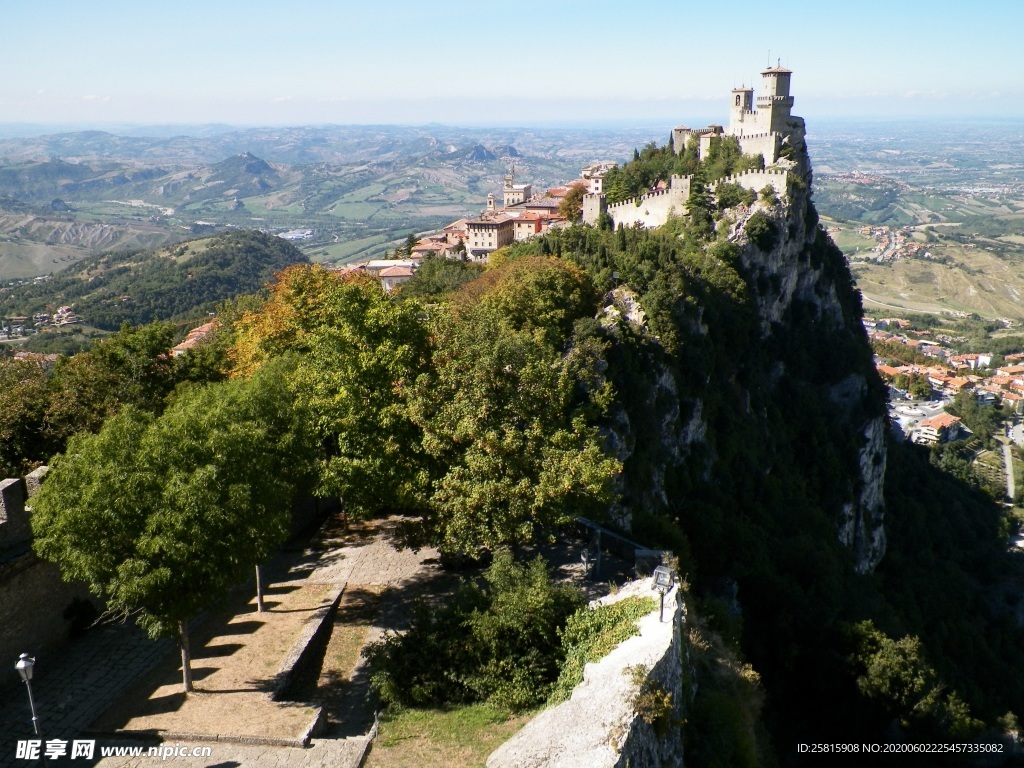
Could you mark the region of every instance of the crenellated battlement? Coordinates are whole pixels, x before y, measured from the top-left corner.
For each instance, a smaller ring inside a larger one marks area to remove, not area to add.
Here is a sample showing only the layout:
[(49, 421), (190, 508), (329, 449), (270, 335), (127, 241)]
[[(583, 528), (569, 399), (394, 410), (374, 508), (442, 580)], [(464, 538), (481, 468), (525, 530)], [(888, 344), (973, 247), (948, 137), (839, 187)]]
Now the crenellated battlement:
[[(716, 136), (734, 136), (744, 155), (761, 156), (768, 167), (778, 162), (784, 146), (802, 146), (803, 121), (789, 114), (794, 99), (789, 94), (791, 71), (780, 66), (768, 68), (762, 72), (763, 94), (756, 102), (762, 109), (753, 109), (753, 88), (734, 88), (729, 128), (714, 123), (704, 128), (692, 129), (682, 124), (673, 129), (672, 142), (676, 153), (682, 153), (690, 137), (699, 139), (698, 150), (700, 157), (705, 157)], [(584, 222), (596, 225), (601, 213), (606, 212), (618, 226), (634, 226), (656, 227), (663, 225), (671, 214), (685, 214), (692, 176), (672, 175), (668, 189), (656, 190), (612, 204), (605, 205), (605, 198), (596, 195), (584, 204)], [(733, 183), (757, 193), (769, 185), (780, 199), (788, 197), (789, 189), (788, 170), (770, 168), (763, 170), (749, 170), (721, 179), (716, 183)], [(794, 163), (782, 163), (787, 169)]]
[(656, 199), (668, 195), (677, 194), (677, 190), (671, 188), (654, 190), (644, 195), (627, 199), (607, 206), (608, 210), (610, 211), (631, 206), (638, 207), (646, 201)]

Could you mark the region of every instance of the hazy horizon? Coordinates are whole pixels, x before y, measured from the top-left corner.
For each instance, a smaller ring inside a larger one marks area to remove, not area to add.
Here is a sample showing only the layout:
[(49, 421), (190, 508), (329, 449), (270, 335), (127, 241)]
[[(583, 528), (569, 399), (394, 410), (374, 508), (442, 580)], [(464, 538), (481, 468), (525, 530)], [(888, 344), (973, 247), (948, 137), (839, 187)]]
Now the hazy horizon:
[(811, 120), (833, 117), (1024, 116), (1024, 90), (1018, 76), (1024, 56), (1015, 36), (1024, 23), (1024, 2), (995, 0), (981, 9), (946, 0), (865, 0), (853, 6), (794, 0), (781, 12), (749, 0), (714, 8), (688, 0), (651, 0), (641, 13), (620, 3), (597, 4), (568, 0), (549, 6), (541, 19), (514, 7), (447, 0), (428, 5), (402, 0), (379, 0), (373, 4), (319, 0), (225, 0), (216, 4), (186, 0), (169, 7), (110, 0), (99, 6), (67, 0), (18, 4), (4, 10), (11, 36), (0, 52), (0, 123), (62, 125), (196, 125), (221, 123), (242, 126), (379, 124), (519, 125), (635, 121), (696, 122), (695, 113), (723, 121), (731, 87), (759, 83), (762, 68), (779, 64), (793, 70), (794, 113)]

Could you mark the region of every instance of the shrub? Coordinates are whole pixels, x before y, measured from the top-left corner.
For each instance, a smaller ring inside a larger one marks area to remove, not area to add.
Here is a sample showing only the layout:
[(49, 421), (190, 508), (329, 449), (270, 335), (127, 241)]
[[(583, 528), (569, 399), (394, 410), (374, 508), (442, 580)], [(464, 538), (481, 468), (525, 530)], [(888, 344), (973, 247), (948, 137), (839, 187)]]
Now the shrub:
[(577, 589), (553, 583), (543, 560), (539, 557), (526, 565), (517, 564), (508, 550), (499, 550), (484, 576), (484, 585), (466, 581), (447, 604), (440, 608), (421, 603), (415, 607), (413, 623), (404, 635), (391, 634), (369, 647), (366, 654), (372, 668), (371, 683), (385, 702), (414, 706), (439, 705), (484, 701), (514, 712), (542, 703), (559, 673), (563, 652), (558, 630), (583, 602)]
[(757, 195), (752, 190), (746, 189), (735, 183), (726, 183), (724, 182), (717, 185), (716, 190), (717, 203), (719, 210), (725, 210), (741, 204), (750, 205), (757, 199)]
[(751, 241), (762, 251), (771, 251), (776, 245), (778, 241), (778, 234), (776, 226), (769, 217), (760, 211), (756, 211), (747, 221), (745, 227), (746, 232)]
[(582, 681), (585, 664), (600, 660), (623, 641), (638, 633), (637, 620), (656, 608), (657, 604), (652, 597), (639, 597), (633, 596), (615, 603), (594, 608), (583, 608), (570, 617), (561, 635), (565, 659), (561, 672), (549, 699), (550, 704), (566, 700), (575, 687)]

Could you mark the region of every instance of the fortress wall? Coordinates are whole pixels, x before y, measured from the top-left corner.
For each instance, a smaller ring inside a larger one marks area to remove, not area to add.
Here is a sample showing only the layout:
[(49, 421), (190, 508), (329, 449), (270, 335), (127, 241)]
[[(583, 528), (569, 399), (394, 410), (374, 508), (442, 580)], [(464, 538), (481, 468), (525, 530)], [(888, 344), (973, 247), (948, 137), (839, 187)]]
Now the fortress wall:
[(87, 587), (81, 583), (68, 584), (63, 581), (57, 566), (41, 560), (31, 552), (30, 510), (26, 505), (27, 497), (36, 491), (47, 468), (41, 467), (24, 479), (13, 478), (0, 481), (0, 659), (16, 659), (21, 652), (37, 653), (55, 649), (67, 640), (74, 616), (64, 617), (64, 612), (77, 600), (82, 601), (89, 597)]
[(767, 165), (777, 161), (781, 136), (776, 133), (760, 133), (758, 134), (743, 135), (737, 137), (743, 154), (748, 155), (762, 154)]
[(591, 193), (584, 195), (582, 217), (584, 223), (593, 226), (597, 224), (601, 213), (606, 210), (606, 198), (604, 194)]
[(629, 227), (638, 224), (648, 228), (661, 226), (667, 221), (670, 213), (680, 215), (684, 214), (687, 195), (680, 188), (672, 187), (670, 189), (645, 195), (638, 199), (634, 198), (607, 207), (607, 211), (617, 226)]
[[(651, 768), (683, 766), (683, 747), (679, 724), (685, 715), (683, 682), (684, 636), (686, 617), (680, 593), (677, 586), (665, 596), (665, 618), (661, 620), (658, 609), (639, 620), (639, 634), (627, 639), (600, 661), (586, 665), (583, 679), (567, 701), (544, 710), (489, 756), (487, 768), (524, 768), (528, 766), (561, 766), (565, 768)], [(634, 702), (640, 688), (637, 667), (644, 669), (644, 680), (651, 688), (671, 694), (673, 720), (660, 732), (637, 711)], [(626, 584), (618, 594), (602, 598), (599, 602), (607, 604), (633, 595), (658, 597), (651, 589), (649, 579)]]
[(10, 478), (0, 481), (0, 550), (26, 543), (31, 539), (31, 533), (28, 514), (25, 506), (27, 491), (25, 481), (20, 478)]
[(0, 659), (15, 660), (23, 651), (35, 655), (53, 651), (68, 640), (74, 616), (70, 614), (65, 618), (65, 611), (70, 608), (76, 599), (82, 601), (90, 597), (87, 589), (83, 583), (68, 584), (62, 580), (57, 566), (41, 560), (29, 551), (0, 564)]
[(788, 175), (786, 171), (765, 170), (763, 171), (748, 171), (721, 179), (718, 183), (732, 183), (737, 184), (746, 189), (758, 192), (766, 186), (772, 186), (778, 197), (785, 198), (788, 193)]

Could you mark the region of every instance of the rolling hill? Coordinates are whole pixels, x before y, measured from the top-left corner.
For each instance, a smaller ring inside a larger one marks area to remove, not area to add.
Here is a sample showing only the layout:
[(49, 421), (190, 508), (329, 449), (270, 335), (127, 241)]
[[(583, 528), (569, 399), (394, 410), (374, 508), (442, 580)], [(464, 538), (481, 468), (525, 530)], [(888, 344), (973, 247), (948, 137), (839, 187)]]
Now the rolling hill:
[(124, 322), (138, 324), (160, 319), (174, 320), (204, 315), (225, 299), (259, 290), (278, 271), (292, 264), (308, 263), (308, 259), (291, 244), (275, 236), (248, 231), (224, 234), (149, 251), (123, 251), (88, 257), (49, 280), (7, 286), (0, 293), (0, 315), (7, 317), (51, 313), (60, 306), (71, 305), (84, 323), (105, 330), (115, 330)]
[(378, 255), (415, 232), (427, 231), (482, 210), (488, 192), (497, 192), (510, 165), (515, 164), (517, 177), (541, 189), (577, 176), (580, 167), (591, 160), (625, 157), (649, 138), (649, 130), (579, 131), (564, 129), (460, 129), (434, 125), (421, 127), (337, 126), (244, 129), (193, 136), (119, 136), (98, 131), (0, 139), (0, 278), (21, 278), (56, 272), (102, 249), (154, 247), (210, 232), (234, 228), (276, 230), (311, 229), (314, 236), (300, 245), (311, 259), (341, 262)]

